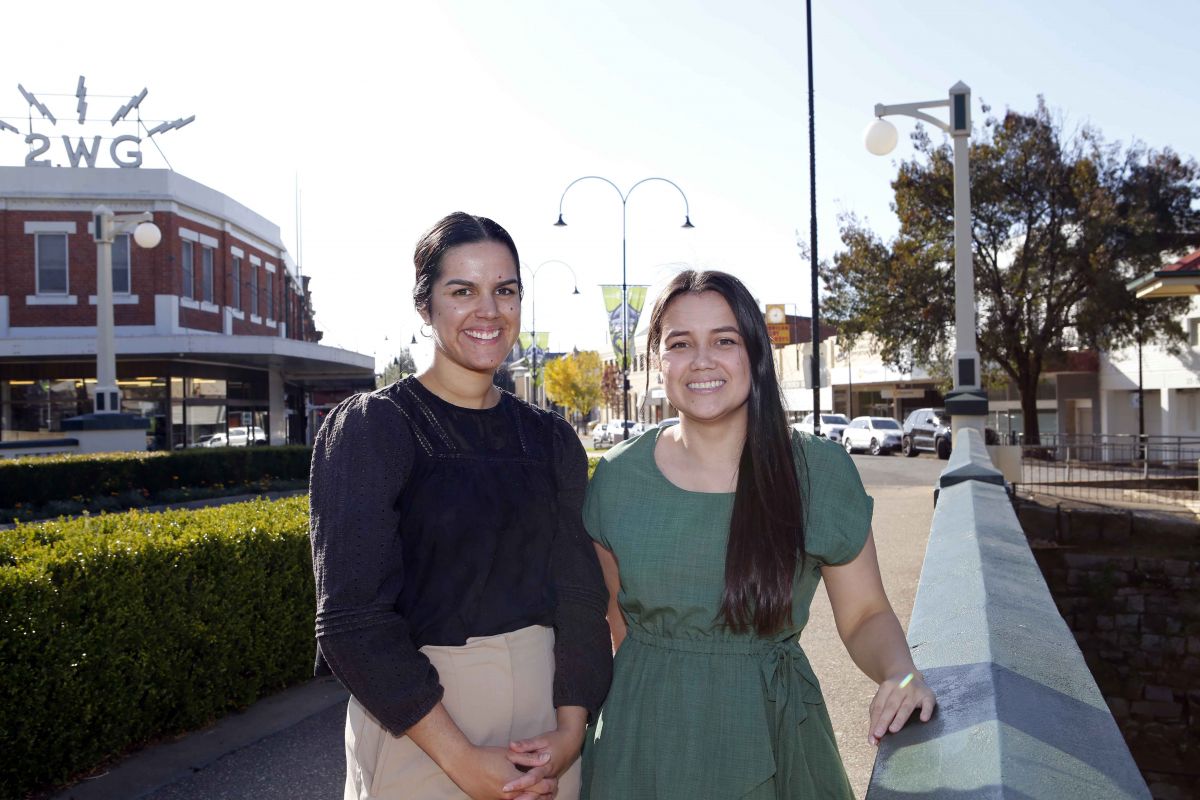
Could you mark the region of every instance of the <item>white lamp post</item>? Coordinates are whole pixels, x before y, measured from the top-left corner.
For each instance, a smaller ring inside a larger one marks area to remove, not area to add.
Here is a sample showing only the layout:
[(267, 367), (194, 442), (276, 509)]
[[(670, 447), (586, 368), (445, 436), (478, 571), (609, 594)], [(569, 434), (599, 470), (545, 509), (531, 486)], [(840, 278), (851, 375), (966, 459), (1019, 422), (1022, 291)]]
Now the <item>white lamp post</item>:
[(116, 215), (107, 206), (101, 205), (94, 209), (94, 237), (97, 247), (97, 382), (94, 395), (94, 413), (99, 414), (116, 414), (121, 412), (120, 391), (116, 380), (112, 268), (112, 245), (116, 236), (131, 233), (133, 241), (140, 247), (153, 248), (161, 241), (161, 231), (152, 221), (152, 213)]
[[(904, 115), (925, 121), (951, 135), (953, 141), (955, 322), (955, 358), (953, 370), (953, 390), (947, 395), (946, 410), (951, 415), (954, 432), (963, 427), (973, 427), (983, 434), (988, 409), (986, 394), (982, 391), (979, 358), (976, 348), (976, 321), (972, 258), (969, 164), (970, 108), (970, 88), (960, 81), (949, 89), (949, 98), (933, 101), (891, 105), (876, 104), (874, 111), (877, 118), (866, 129), (864, 138), (867, 149), (876, 156), (891, 153), (898, 139), (896, 128), (882, 117), (893, 115)], [(941, 107), (949, 108), (949, 124), (929, 114), (923, 110)]]

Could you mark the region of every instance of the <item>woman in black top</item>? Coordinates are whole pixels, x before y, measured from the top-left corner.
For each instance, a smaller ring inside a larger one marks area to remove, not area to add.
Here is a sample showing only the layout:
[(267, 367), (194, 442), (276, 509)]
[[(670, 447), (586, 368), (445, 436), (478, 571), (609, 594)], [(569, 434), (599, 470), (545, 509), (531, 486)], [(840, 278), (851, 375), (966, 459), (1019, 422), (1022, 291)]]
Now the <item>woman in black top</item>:
[(588, 464), (576, 434), (562, 418), (530, 406), (491, 384), (519, 333), (521, 286), (516, 247), (505, 230), (488, 219), (456, 212), (425, 233), (416, 249), (415, 306), (431, 329), (436, 352), (430, 369), (373, 393), (351, 397), (331, 411), (315, 441), (311, 477), (311, 530), (317, 598), (317, 674), (335, 674), (352, 692), (346, 730), (347, 766), (346, 798), (497, 798), (576, 797), (583, 728), (604, 699), (611, 675), (611, 651), (605, 615), (608, 595), (581, 518)]

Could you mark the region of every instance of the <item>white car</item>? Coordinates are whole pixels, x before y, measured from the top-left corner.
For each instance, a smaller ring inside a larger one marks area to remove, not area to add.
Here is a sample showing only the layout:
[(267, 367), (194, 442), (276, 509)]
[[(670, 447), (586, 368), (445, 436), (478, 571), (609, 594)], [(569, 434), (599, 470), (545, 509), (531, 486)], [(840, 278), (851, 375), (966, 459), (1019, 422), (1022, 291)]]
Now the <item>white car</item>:
[(267, 444), (267, 438), (262, 428), (256, 426), (252, 428), (241, 426), (228, 428), (228, 433), (215, 433), (204, 446), (209, 447), (263, 445)]
[(629, 430), (629, 439), (644, 432), (644, 424), (630, 420), (612, 420), (596, 426), (593, 430), (593, 448), (598, 449), (603, 446), (612, 446), (626, 438), (622, 428)]
[(888, 454), (900, 450), (902, 439), (902, 427), (895, 419), (882, 417), (860, 416), (851, 421), (842, 434), (843, 445), (849, 454), (859, 450), (868, 451), (873, 455)]
[[(836, 442), (841, 441), (843, 430), (849, 425), (849, 421), (843, 414), (821, 413), (821, 436)], [(813, 420), (814, 416), (810, 411), (800, 423), (795, 423), (792, 427), (796, 430), (803, 433), (814, 434)]]

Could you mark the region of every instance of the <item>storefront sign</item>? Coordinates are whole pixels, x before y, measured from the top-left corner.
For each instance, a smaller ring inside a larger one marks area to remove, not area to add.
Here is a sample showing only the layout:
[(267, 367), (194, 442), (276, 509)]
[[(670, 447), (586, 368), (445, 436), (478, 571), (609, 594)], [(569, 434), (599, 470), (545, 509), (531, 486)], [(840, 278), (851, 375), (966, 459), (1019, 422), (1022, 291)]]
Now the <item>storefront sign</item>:
[[(42, 167), (61, 166), (94, 168), (103, 153), (118, 168), (136, 168), (142, 165), (142, 142), (154, 136), (184, 127), (194, 121), (195, 115), (170, 121), (163, 121), (149, 129), (140, 116), (140, 105), (149, 91), (145, 89), (118, 107), (110, 119), (89, 123), (88, 116), (89, 100), (84, 76), (80, 76), (74, 97), (76, 122), (87, 129), (87, 133), (54, 134), (33, 130), (35, 124), (57, 130), (60, 121), (52, 110), (36, 95), (18, 83), (18, 89), (28, 106), (29, 131), (24, 137), (24, 142), (31, 147), (24, 160), (25, 167)], [(21, 130), (0, 118), (0, 132), (21, 135)], [(133, 127), (135, 132), (111, 136), (118, 123)], [(56, 144), (60, 141), (65, 158), (56, 161), (46, 155), (58, 150)], [(126, 118), (131, 112), (136, 112), (132, 120)]]
[(785, 305), (781, 304), (768, 304), (765, 308), (765, 316), (769, 337), (772, 344), (779, 347), (791, 344), (791, 327), (788, 322)]

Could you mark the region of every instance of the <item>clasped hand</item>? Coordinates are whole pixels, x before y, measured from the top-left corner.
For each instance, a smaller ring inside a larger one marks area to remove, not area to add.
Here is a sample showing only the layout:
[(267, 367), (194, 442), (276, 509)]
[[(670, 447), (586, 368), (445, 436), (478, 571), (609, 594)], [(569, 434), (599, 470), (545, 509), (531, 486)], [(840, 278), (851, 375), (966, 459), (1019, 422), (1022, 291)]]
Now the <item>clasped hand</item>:
[(582, 746), (583, 730), (559, 728), (528, 739), (511, 742), (507, 756), (511, 763), (521, 768), (545, 768), (548, 775), (558, 777), (570, 767), (578, 757)]
[(536, 766), (521, 774), (506, 757), (510, 751), (500, 747), (472, 747), (448, 772), (451, 778), (467, 796), (475, 800), (551, 800), (557, 794), (557, 778), (551, 774), (545, 765)]

